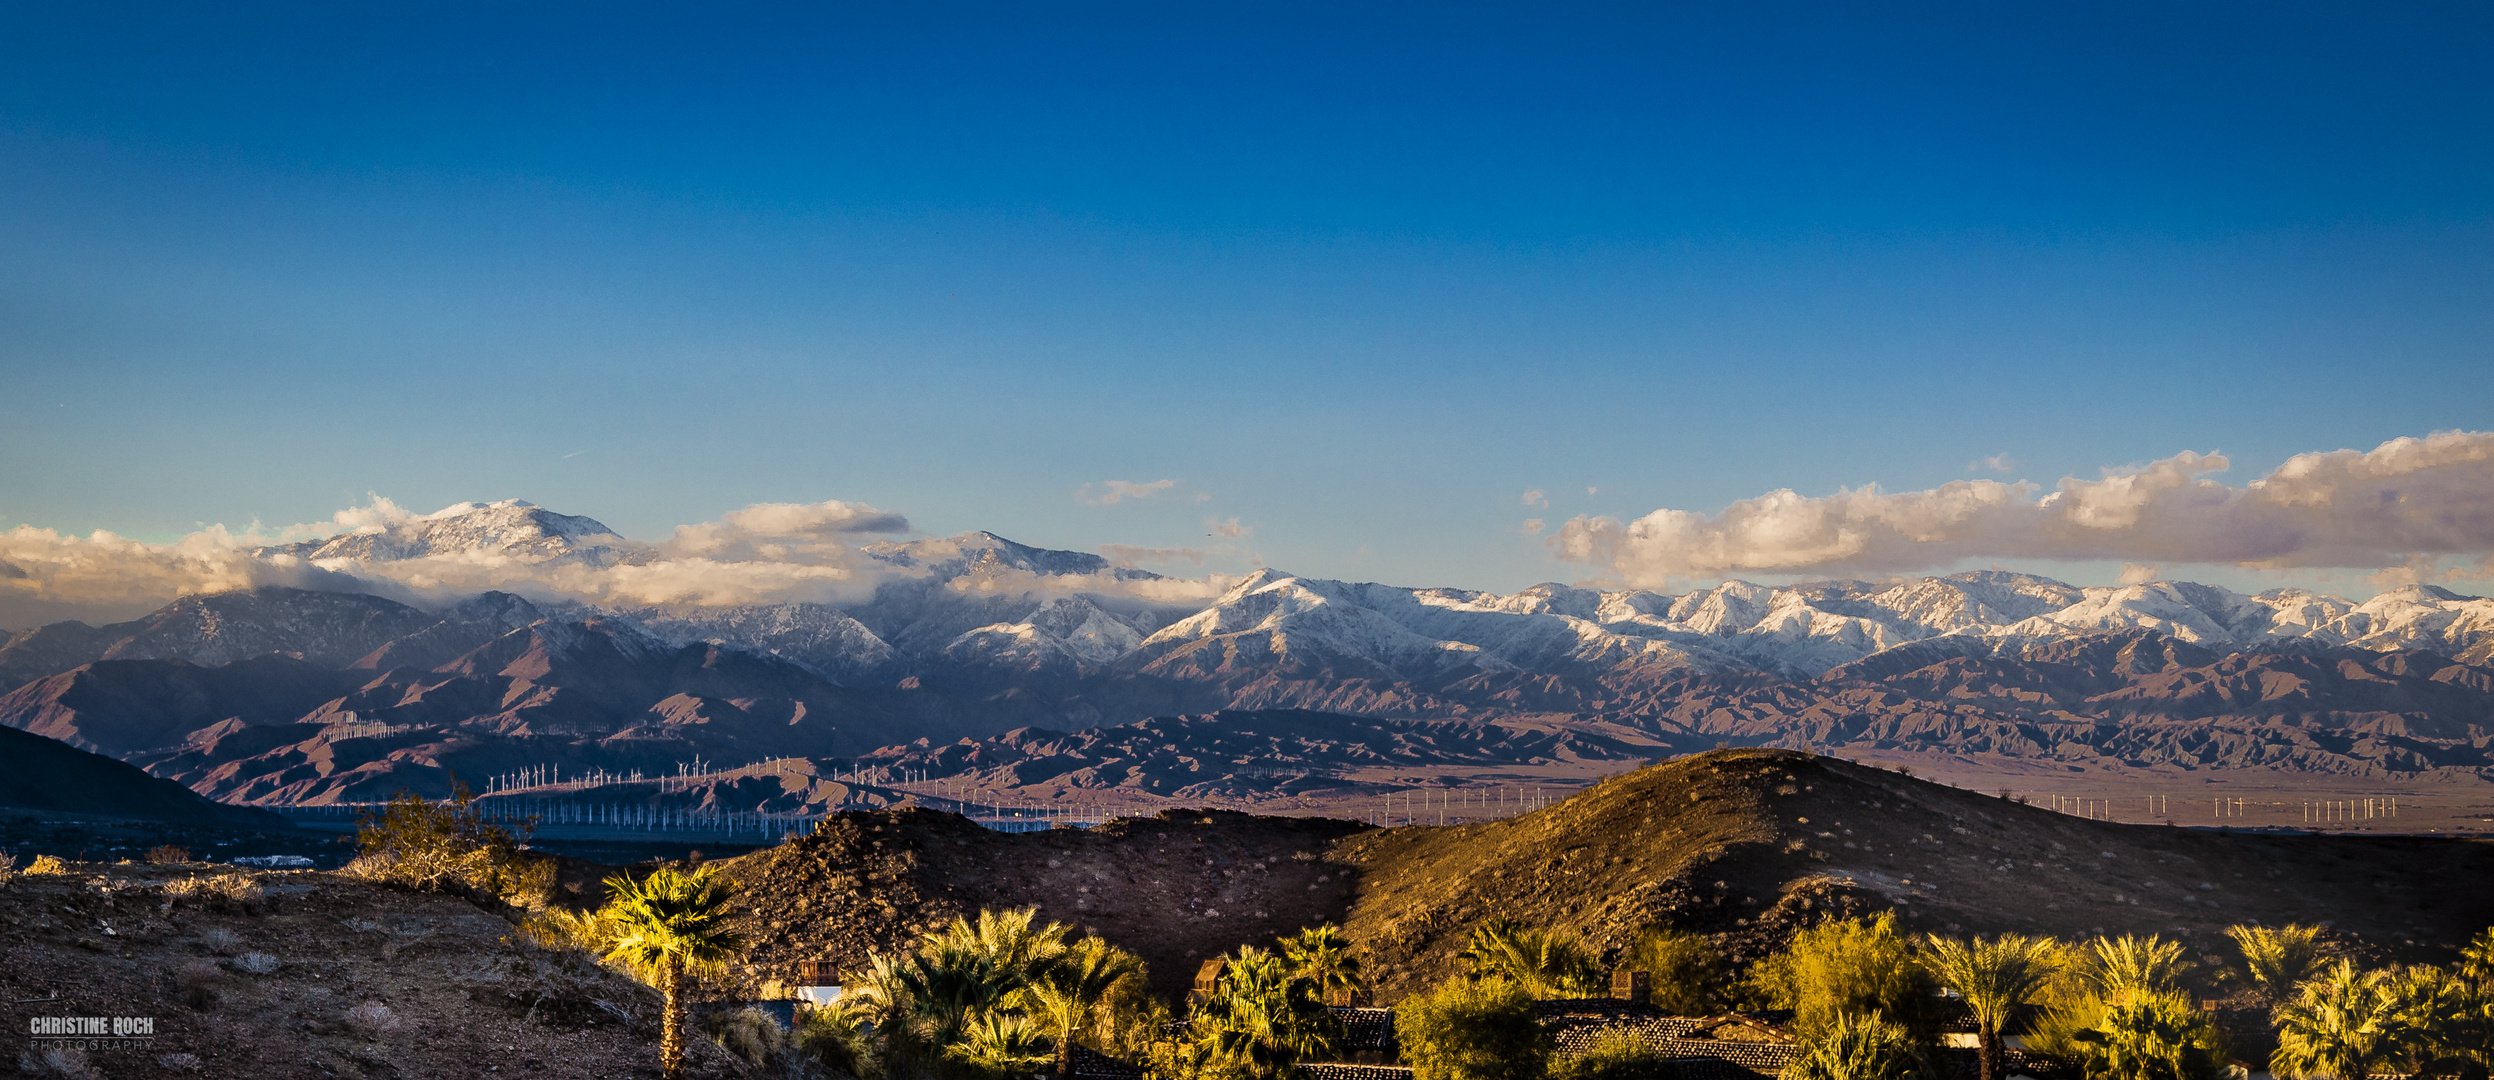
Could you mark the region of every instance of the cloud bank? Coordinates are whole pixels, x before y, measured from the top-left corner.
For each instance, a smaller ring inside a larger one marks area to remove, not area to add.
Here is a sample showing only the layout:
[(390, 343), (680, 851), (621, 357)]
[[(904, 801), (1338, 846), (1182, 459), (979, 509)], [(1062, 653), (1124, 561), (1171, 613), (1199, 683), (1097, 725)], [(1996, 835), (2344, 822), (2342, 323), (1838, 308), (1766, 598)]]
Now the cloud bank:
[(2139, 467), (2106, 471), (2098, 480), (2064, 478), (2049, 491), (2028, 482), (1959, 481), (1928, 490), (1890, 493), (1873, 486), (1810, 499), (1783, 489), (1734, 504), (1713, 515), (1664, 508), (1629, 522), (1595, 516), (1571, 519), (1548, 541), (1560, 556), (1640, 588), (1738, 575), (1902, 572), (1940, 568), (1968, 559), (2117, 560), (2140, 564), (2217, 564), (2259, 568), (2417, 568), (2443, 557), (2494, 554), (2494, 432), (2447, 432), (2388, 441), (2369, 451), (2342, 450), (2301, 454), (2239, 489), (2208, 478), (2231, 465), (2223, 455), (2186, 452)]
[[(75, 618), (93, 622), (132, 618), (182, 596), (272, 585), (372, 593), (420, 604), (441, 603), (489, 590), (624, 609), (661, 605), (725, 606), (790, 603), (840, 603), (867, 599), (881, 582), (924, 571), (870, 556), (860, 545), (867, 536), (908, 531), (907, 518), (860, 503), (759, 503), (722, 515), (718, 521), (680, 526), (660, 542), (642, 542), (615, 535), (594, 521), (554, 514), (522, 502), (464, 503), (421, 515), (378, 496), (322, 522), (268, 532), (211, 527), (168, 544), (153, 544), (101, 531), (83, 536), (26, 526), (0, 533), (0, 629)], [(1125, 580), (1114, 574), (1044, 577), (1002, 574), (981, 587), (1018, 592), (1130, 594), (1156, 602), (1215, 595), (1224, 583), (1207, 579)], [(1118, 549), (1111, 554), (1122, 563), (1203, 557), (1191, 550)]]

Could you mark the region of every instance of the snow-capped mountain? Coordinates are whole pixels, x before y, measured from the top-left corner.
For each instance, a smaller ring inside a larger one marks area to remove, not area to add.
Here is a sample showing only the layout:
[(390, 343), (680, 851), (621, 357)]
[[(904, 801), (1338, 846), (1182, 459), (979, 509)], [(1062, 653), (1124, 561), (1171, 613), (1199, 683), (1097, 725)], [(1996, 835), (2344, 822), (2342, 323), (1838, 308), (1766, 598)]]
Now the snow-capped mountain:
[(486, 503), (462, 502), (433, 513), (358, 528), (331, 538), (271, 549), (318, 563), (392, 561), (440, 557), (479, 556), (511, 558), (529, 562), (574, 561), (606, 566), (620, 559), (632, 545), (592, 518), (558, 514), (518, 499)]

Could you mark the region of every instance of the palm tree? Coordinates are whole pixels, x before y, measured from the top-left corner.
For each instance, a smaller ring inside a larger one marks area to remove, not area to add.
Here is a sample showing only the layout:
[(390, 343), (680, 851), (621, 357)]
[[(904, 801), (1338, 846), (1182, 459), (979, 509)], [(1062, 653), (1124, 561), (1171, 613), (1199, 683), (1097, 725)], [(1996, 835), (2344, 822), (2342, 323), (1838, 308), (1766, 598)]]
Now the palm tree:
[(611, 897), (599, 915), (606, 935), (606, 958), (632, 970), (657, 987), (665, 998), (660, 1049), (662, 1074), (670, 1080), (682, 1077), (684, 1046), (684, 995), (687, 973), (716, 971), (744, 948), (744, 940), (727, 924), (734, 883), (718, 876), (714, 867), (705, 867), (690, 876), (663, 866), (638, 883), (624, 875), (606, 880)]
[(1598, 967), (1591, 953), (1571, 934), (1535, 927), (1513, 918), (1492, 918), (1475, 927), (1459, 956), (1466, 964), (1469, 979), (1506, 978), (1516, 982), (1535, 998), (1548, 999), (1585, 997), (1600, 992)]
[(1957, 991), (1963, 998), (1978, 1027), (1979, 1077), (1983, 1080), (1996, 1080), (2001, 1075), (2002, 1053), (2001, 1032), (2015, 1010), (2041, 991), (2058, 971), (2060, 950), (2053, 940), (2006, 933), (1988, 944), (1978, 937), (1970, 944), (1936, 936), (1928, 940), (1924, 963), (1942, 984)]
[(1194, 1020), (1198, 1036), (1216, 1055), (1250, 1078), (1273, 1080), (1290, 1075), (1300, 1061), (1330, 1053), (1340, 1038), (1339, 1022), (1317, 994), (1315, 979), (1294, 974), (1285, 959), (1259, 949), (1246, 947), (1225, 965), (1218, 985), (1197, 1010)]
[(2092, 944), (2096, 962), (2090, 976), (2108, 1000), (2118, 1002), (2148, 995), (2170, 995), (2182, 992), (2184, 976), (2195, 966), (2184, 958), (2181, 942), (2166, 942), (2154, 934), (2144, 938), (2127, 934), (2119, 938), (2096, 938)]
[(1089, 1024), (1094, 1013), (1120, 982), (1143, 977), (1144, 966), (1140, 959), (1097, 938), (1084, 938), (1046, 967), (1024, 991), (1022, 996), (1044, 1031), (1055, 1040), (1057, 1073), (1067, 1078), (1072, 1075), (1077, 1034)]
[(962, 1040), (974, 1021), (999, 1006), (1027, 985), (1026, 969), (998, 962), (994, 957), (950, 940), (937, 940), (893, 965), (891, 976), (898, 1009), (930, 1047), (944, 1049)]
[(978, 1067), (991, 1075), (1012, 1076), (1031, 1074), (1048, 1060), (1044, 1031), (1027, 1017), (1000, 1011), (982, 1014), (965, 1028), (961, 1040), (946, 1047), (946, 1056)]
[(2494, 927), (2489, 927), (2476, 935), (2461, 951), (2460, 975), (2484, 988), (2494, 989)]
[(2341, 959), (2315, 978), (2298, 985), (2296, 995), (2273, 1012), (2279, 1044), (2271, 1060), (2271, 1072), (2287, 1077), (2327, 1076), (2336, 1080), (2362, 1080), (2390, 1049), (2396, 1028), (2395, 1003), (2382, 973), (2360, 971), (2351, 960)]
[(2268, 1006), (2274, 1009), (2294, 993), (2297, 984), (2312, 976), (2325, 961), (2324, 950), (2319, 940), (2320, 927), (2295, 925), (2271, 928), (2246, 924), (2230, 927), (2225, 931), (2235, 942), (2243, 958), (2246, 973)]
[(1338, 926), (1328, 924), (1306, 929), (1281, 942), (1282, 952), (1294, 973), (1315, 980), (1320, 996), (1330, 1002), (1337, 992), (1356, 992), (1366, 989), (1359, 959), (1349, 953), (1349, 944)]
[(984, 955), (1001, 967), (1017, 968), (1026, 975), (1035, 974), (1038, 967), (1065, 951), (1067, 928), (1056, 922), (1038, 927), (1036, 907), (1007, 911), (981, 910), (974, 920), (958, 917), (939, 934), (930, 937), (929, 948), (952, 947)]

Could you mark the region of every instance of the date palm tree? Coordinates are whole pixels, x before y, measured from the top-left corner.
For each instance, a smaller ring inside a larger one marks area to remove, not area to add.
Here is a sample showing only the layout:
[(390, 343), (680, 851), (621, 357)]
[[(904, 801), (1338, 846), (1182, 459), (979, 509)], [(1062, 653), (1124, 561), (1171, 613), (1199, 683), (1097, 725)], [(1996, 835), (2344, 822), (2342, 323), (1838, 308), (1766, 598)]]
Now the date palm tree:
[(2361, 1080), (2394, 1049), (2397, 1032), (2396, 1002), (2382, 973), (2362, 971), (2350, 960), (2342, 959), (2298, 986), (2296, 994), (2273, 1013), (2279, 1044), (2271, 1060), (2271, 1072), (2284, 1077), (2326, 1076), (2334, 1080)]
[(2244, 924), (2230, 927), (2224, 932), (2234, 940), (2243, 959), (2245, 973), (2267, 1005), (2273, 1009), (2293, 995), (2297, 985), (2319, 970), (2326, 959), (2317, 926), (2288, 925), (2274, 928)]
[(1927, 942), (1923, 961), (1937, 980), (1962, 996), (1977, 1025), (1980, 1080), (1999, 1080), (2004, 1049), (2000, 1034), (2014, 1011), (2038, 994), (2059, 970), (2060, 947), (2052, 939), (2005, 934), (1990, 942), (1975, 937), (1971, 944), (1933, 935)]
[(2155, 934), (2142, 937), (2127, 934), (2117, 938), (2097, 938), (2091, 943), (2095, 962), (2089, 976), (2108, 1000), (2118, 1002), (2143, 996), (2180, 994), (2184, 979), (2195, 965), (2183, 958), (2183, 947), (2179, 941), (2165, 941)]
[(715, 868), (705, 867), (690, 876), (663, 866), (637, 882), (627, 875), (606, 879), (611, 898), (600, 912), (606, 959), (628, 968), (659, 989), (664, 998), (660, 1051), (662, 1076), (676, 1080), (683, 1074), (686, 981), (689, 974), (716, 971), (745, 948), (743, 939), (728, 923), (734, 883), (717, 875)]

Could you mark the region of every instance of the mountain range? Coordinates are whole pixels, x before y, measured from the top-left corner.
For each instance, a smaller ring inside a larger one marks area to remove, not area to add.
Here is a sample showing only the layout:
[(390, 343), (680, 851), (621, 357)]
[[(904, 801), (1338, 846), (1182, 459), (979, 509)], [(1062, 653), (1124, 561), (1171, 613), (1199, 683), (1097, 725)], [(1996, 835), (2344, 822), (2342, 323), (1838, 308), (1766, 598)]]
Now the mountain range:
[[(71, 621), (0, 636), (0, 722), (130, 761), (224, 801), (270, 803), (370, 798), (529, 765), (665, 771), (696, 758), (725, 763), (782, 755), (861, 760), (882, 748), (993, 740), (1019, 728), (1065, 733), (1235, 710), (1306, 710), (1396, 724), (1589, 724), (1664, 746), (1893, 744), (1942, 754), (2494, 777), (2494, 601), (2415, 585), (2358, 603), (2295, 589), (2246, 595), (2185, 581), (2082, 588), (2026, 574), (1987, 571), (1891, 582), (1829, 581), (1770, 587), (1735, 581), (1678, 595), (1545, 584), (1509, 594), (1301, 578), (1267, 568), (1213, 588), (982, 533), (856, 547), (855, 596), (768, 604), (589, 602), (542, 586), (551, 574), (644, 570), (667, 555), (588, 519), (509, 501), (471, 505), (260, 552), (372, 584), (369, 593), (272, 587), (183, 597), (140, 619), (97, 627)], [(507, 569), (512, 591), (417, 597), (402, 584), (420, 567)]]

